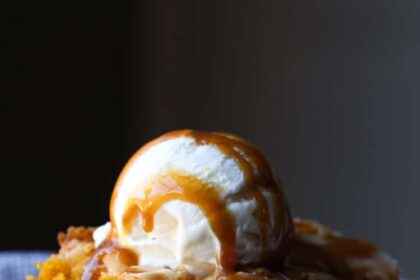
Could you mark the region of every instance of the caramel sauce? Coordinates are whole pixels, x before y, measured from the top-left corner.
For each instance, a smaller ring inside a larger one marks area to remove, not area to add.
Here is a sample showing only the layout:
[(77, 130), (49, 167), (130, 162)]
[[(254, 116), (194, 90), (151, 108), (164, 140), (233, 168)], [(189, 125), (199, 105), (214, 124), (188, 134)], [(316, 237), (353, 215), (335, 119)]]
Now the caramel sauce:
[[(325, 251), (330, 255), (334, 256), (334, 258), (371, 258), (375, 257), (378, 252), (378, 249), (367, 241), (346, 238), (335, 234), (328, 230), (323, 229), (317, 224), (306, 221), (295, 219), (294, 224), (296, 232), (300, 235), (317, 235), (324, 239), (325, 243), (321, 243), (320, 248)], [(306, 250), (305, 254), (309, 254), (310, 250)]]
[[(249, 190), (257, 203), (256, 217), (258, 221), (263, 244), (275, 254), (281, 254), (284, 241), (292, 231), (291, 219), (287, 204), (280, 187), (280, 183), (275, 180), (271, 167), (261, 152), (244, 140), (231, 134), (203, 132), (188, 130), (181, 130), (168, 133), (148, 143), (135, 153), (124, 168), (118, 180), (111, 200), (110, 211), (111, 223), (115, 229), (114, 202), (118, 194), (118, 189), (125, 174), (135, 160), (151, 147), (172, 138), (181, 137), (191, 137), (200, 145), (211, 145), (215, 146), (228, 157), (233, 158), (243, 171), (246, 182), (245, 189)], [(128, 203), (123, 219), (124, 230), (129, 230), (138, 215), (142, 217), (144, 231), (149, 232), (153, 230), (153, 222), (156, 211), (165, 203), (172, 200), (183, 200), (197, 205), (208, 219), (211, 227), (221, 244), (221, 252), (220, 261), (224, 271), (233, 271), (236, 260), (235, 247), (236, 247), (235, 224), (232, 215), (225, 206), (215, 188), (211, 188), (196, 178), (178, 173), (174, 172), (164, 175), (153, 182), (146, 188), (147, 192), (144, 199), (132, 198)], [(271, 227), (266, 200), (262, 192), (263, 188), (271, 193), (280, 204), (276, 206), (274, 215), (277, 222)], [(277, 240), (265, 240), (268, 231), (273, 232), (272, 236), (278, 236)], [(270, 259), (274, 256), (265, 256)], [(114, 236), (117, 231), (113, 231)]]
[(207, 218), (211, 228), (221, 243), (221, 265), (227, 270), (234, 268), (236, 249), (235, 251), (236, 231), (235, 222), (232, 215), (221, 200), (217, 188), (211, 187), (194, 177), (176, 172), (169, 172), (164, 175), (154, 180), (146, 188), (145, 199), (133, 198), (127, 203), (127, 207), (123, 218), (124, 230), (128, 232), (131, 228), (134, 221), (133, 217), (141, 214), (144, 232), (149, 232), (153, 231), (154, 225), (154, 215), (161, 206), (167, 202), (175, 200), (180, 200), (188, 202), (198, 206), (202, 212)]
[(378, 249), (374, 246), (368, 242), (361, 240), (356, 240), (336, 237), (328, 239), (328, 250), (332, 252), (336, 255), (343, 257), (362, 258), (372, 258), (378, 253)]
[(129, 249), (122, 247), (115, 239), (109, 238), (104, 241), (96, 250), (93, 256), (85, 267), (81, 280), (98, 280), (102, 272), (106, 272), (106, 267), (104, 263), (103, 258), (108, 254), (113, 253), (117, 253), (121, 263), (127, 266), (133, 266), (138, 264), (138, 257), (134, 252)]
[(315, 224), (295, 220), (294, 225), (295, 231), (301, 234), (314, 234), (318, 233), (319, 230)]

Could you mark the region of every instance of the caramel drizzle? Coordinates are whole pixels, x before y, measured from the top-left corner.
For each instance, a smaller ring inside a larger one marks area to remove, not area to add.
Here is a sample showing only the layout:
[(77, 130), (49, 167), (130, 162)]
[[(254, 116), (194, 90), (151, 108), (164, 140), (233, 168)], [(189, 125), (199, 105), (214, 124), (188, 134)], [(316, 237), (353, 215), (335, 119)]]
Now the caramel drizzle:
[(151, 183), (147, 189), (145, 199), (133, 198), (127, 203), (127, 207), (123, 219), (124, 231), (128, 232), (132, 227), (132, 225), (138, 215), (142, 217), (142, 225), (145, 232), (149, 232), (153, 231), (154, 225), (154, 216), (161, 206), (167, 202), (175, 200), (182, 200), (197, 205), (206, 217), (212, 230), (219, 239), (222, 248), (220, 257), (222, 267), (228, 270), (234, 267), (236, 257), (235, 243), (236, 241), (235, 223), (232, 215), (220, 199), (220, 195), (216, 188), (211, 187), (194, 177), (175, 172), (168, 172), (163, 176), (158, 178)]
[(372, 258), (378, 253), (378, 249), (367, 241), (361, 240), (350, 239), (339, 237), (331, 237), (328, 241), (327, 250), (331, 251), (333, 254), (338, 255), (343, 257), (360, 258)]
[[(221, 133), (211, 133), (190, 131), (190, 135), (195, 139), (197, 143), (205, 145), (208, 144), (215, 145), (223, 153), (227, 156), (236, 160), (244, 174), (246, 184), (245, 188), (250, 188), (257, 203), (257, 209), (256, 213), (257, 219), (260, 223), (259, 226), (263, 243), (267, 243), (265, 239), (268, 225), (269, 225), (267, 203), (262, 193), (258, 187), (254, 175), (254, 168), (251, 162), (255, 162), (258, 167), (265, 171), (266, 169), (260, 167), (265, 167), (265, 160), (262, 160), (260, 155), (256, 151), (256, 150), (243, 140), (233, 135)], [(271, 176), (263, 176), (268, 180)]]
[[(265, 237), (270, 226), (267, 203), (260, 189), (264, 187), (272, 193), (281, 204), (276, 207), (275, 218), (281, 221), (274, 223), (273, 234), (280, 237), (276, 240), (262, 240), (266, 247), (276, 252), (283, 246), (282, 242), (292, 230), (290, 214), (286, 202), (279, 185), (275, 180), (270, 166), (261, 152), (241, 138), (230, 134), (202, 132), (187, 130), (181, 130), (168, 133), (150, 142), (138, 151), (127, 164), (119, 178), (111, 202), (111, 221), (114, 226), (113, 205), (117, 195), (119, 183), (124, 174), (134, 160), (152, 146), (172, 138), (184, 136), (193, 138), (199, 144), (208, 144), (216, 146), (221, 152), (237, 161), (245, 176), (246, 186), (252, 193), (257, 203), (256, 217), (259, 222), (261, 236)], [(181, 200), (190, 202), (198, 206), (208, 218), (210, 226), (220, 242), (222, 254), (220, 260), (222, 266), (225, 271), (233, 271), (236, 260), (235, 246), (236, 242), (235, 224), (231, 214), (225, 207), (218, 194), (197, 179), (192, 177), (174, 173), (160, 178), (149, 188), (145, 199), (133, 198), (128, 204), (123, 220), (124, 229), (130, 229), (135, 218), (140, 214), (143, 219), (143, 227), (146, 232), (152, 231), (154, 215), (161, 205), (172, 200)]]
[[(321, 249), (325, 250), (327, 253), (332, 255), (335, 259), (342, 258), (361, 258), (366, 259), (375, 257), (378, 253), (378, 249), (370, 243), (363, 240), (351, 239), (340, 236), (328, 231), (322, 230), (320, 226), (314, 223), (308, 221), (300, 220), (295, 219), (294, 224), (295, 229), (298, 234), (303, 236), (308, 235), (317, 235), (321, 237), (326, 241), (324, 245), (316, 245)], [(304, 254), (308, 256), (312, 254), (310, 250), (305, 250)], [(311, 256), (315, 259), (321, 254), (316, 251), (314, 252), (318, 255)]]
[[(243, 139), (235, 135), (220, 132), (212, 133), (187, 130), (182, 132), (195, 139), (197, 143), (214, 145), (222, 152), (226, 155), (236, 160), (244, 174), (246, 182), (246, 187), (251, 190), (257, 203), (256, 213), (263, 244), (274, 252), (279, 251), (282, 241), (292, 228), (289, 210), (279, 184), (276, 180), (270, 165), (261, 151)], [(274, 228), (271, 229), (275, 236), (279, 236), (278, 240), (264, 240), (270, 227), (269, 215), (266, 200), (262, 192), (263, 187), (275, 197), (275, 201), (280, 201), (282, 205), (277, 205), (274, 215), (277, 222), (274, 223)], [(267, 258), (272, 258), (272, 256), (264, 256)]]

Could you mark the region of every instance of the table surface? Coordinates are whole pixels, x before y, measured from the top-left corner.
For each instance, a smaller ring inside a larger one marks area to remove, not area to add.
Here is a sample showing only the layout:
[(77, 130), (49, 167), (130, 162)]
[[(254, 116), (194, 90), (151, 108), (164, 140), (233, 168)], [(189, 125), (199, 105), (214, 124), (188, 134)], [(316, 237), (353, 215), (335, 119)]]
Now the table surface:
[(12, 252), (8, 251), (0, 252), (0, 279), (15, 280), (24, 280), (27, 275), (37, 275), (37, 270), (35, 264), (44, 260), (51, 254), (50, 252), (40, 251), (27, 252), (21, 251), (14, 251)]

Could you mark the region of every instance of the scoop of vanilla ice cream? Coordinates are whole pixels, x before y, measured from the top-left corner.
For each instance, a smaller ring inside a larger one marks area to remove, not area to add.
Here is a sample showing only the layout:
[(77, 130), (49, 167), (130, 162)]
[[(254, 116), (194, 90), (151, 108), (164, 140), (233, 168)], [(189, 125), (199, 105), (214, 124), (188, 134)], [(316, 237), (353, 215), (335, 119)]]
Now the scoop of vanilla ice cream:
[[(170, 137), (154, 143), (133, 157), (123, 171), (115, 188), (111, 205), (112, 232), (121, 244), (132, 249), (138, 254), (140, 267), (153, 269), (168, 267), (173, 269), (181, 267), (196, 275), (208, 275), (217, 269), (221, 262), (221, 241), (211, 228), (208, 218), (201, 210), (199, 206), (183, 200), (172, 200), (162, 205), (157, 211), (154, 217), (154, 226), (152, 231), (146, 232), (143, 228), (141, 215), (137, 215), (129, 230), (123, 229), (124, 217), (128, 202), (134, 197), (144, 197), (149, 182), (155, 178), (163, 175), (170, 170), (175, 170), (196, 178), (205, 183), (212, 188), (217, 188), (221, 200), (232, 215), (235, 224), (236, 240), (236, 263), (243, 264), (260, 263), (264, 256), (273, 253), (269, 240), (273, 244), (284, 238), (286, 229), (278, 231), (262, 231), (256, 213), (258, 204), (255, 198), (251, 195), (246, 183), (245, 173), (236, 159), (212, 144), (200, 143), (195, 139), (187, 134), (174, 137)], [(283, 202), (263, 186), (259, 186), (266, 202), (270, 228), (274, 228), (277, 222), (287, 224), (288, 212), (281, 216), (276, 213)], [(105, 237), (110, 228), (109, 224), (95, 231), (95, 243), (100, 243)], [(254, 162), (254, 176), (258, 176), (259, 169)], [(239, 153), (245, 153), (237, 147)]]

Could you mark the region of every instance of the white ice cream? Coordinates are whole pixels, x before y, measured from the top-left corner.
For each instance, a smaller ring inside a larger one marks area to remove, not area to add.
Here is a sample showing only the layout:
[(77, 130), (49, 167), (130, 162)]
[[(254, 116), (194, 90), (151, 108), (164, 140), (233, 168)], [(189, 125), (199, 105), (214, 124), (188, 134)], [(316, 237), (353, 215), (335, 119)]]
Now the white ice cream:
[[(266, 249), (263, 244), (261, 234), (255, 214), (257, 203), (246, 194), (244, 173), (235, 159), (226, 155), (214, 145), (205, 145), (196, 143), (194, 139), (187, 136), (180, 136), (156, 144), (134, 159), (119, 181), (118, 194), (113, 205), (115, 229), (120, 243), (138, 252), (141, 267), (161, 268), (166, 267), (172, 268), (183, 267), (196, 275), (205, 275), (212, 272), (220, 262), (221, 245), (218, 239), (211, 229), (206, 217), (197, 205), (177, 200), (168, 202), (161, 207), (156, 214), (154, 221), (154, 230), (148, 233), (143, 230), (140, 216), (129, 233), (124, 233), (122, 222), (127, 201), (133, 192), (140, 194), (148, 181), (170, 169), (178, 170), (195, 177), (208, 184), (219, 188), (221, 197), (234, 217), (236, 225), (236, 243), (237, 263), (244, 264), (258, 262)], [(269, 192), (262, 191), (267, 201), (270, 220), (274, 224), (274, 216), (273, 211), (276, 201), (271, 197)], [(105, 237), (109, 229), (109, 225), (97, 229), (94, 236), (96, 245), (100, 243)], [(266, 240), (278, 237), (266, 236)]]

